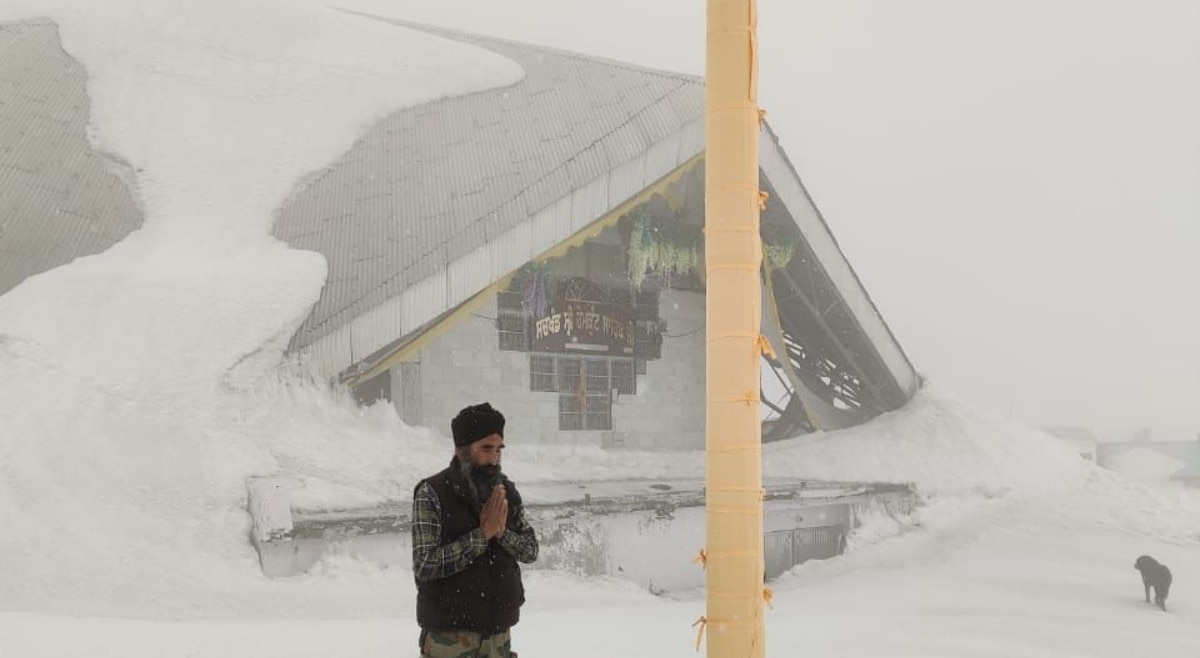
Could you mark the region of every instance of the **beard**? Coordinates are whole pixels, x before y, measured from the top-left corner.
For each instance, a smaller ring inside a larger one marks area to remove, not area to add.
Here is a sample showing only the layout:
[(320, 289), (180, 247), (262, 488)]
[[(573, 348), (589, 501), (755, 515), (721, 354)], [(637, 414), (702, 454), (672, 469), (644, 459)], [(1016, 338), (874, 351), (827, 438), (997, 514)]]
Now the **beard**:
[(500, 464), (486, 465), (473, 464), (468, 460), (460, 460), (460, 467), (463, 475), (475, 500), (481, 504), (491, 496), (495, 487), (502, 483), (504, 477)]

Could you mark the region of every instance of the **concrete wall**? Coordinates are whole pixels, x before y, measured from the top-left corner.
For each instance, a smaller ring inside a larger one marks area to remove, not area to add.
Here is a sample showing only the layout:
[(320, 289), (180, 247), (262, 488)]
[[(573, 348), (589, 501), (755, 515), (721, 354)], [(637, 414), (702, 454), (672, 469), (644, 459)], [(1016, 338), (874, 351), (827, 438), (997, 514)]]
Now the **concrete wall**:
[(507, 442), (518, 445), (566, 445), (670, 450), (697, 449), (704, 447), (704, 297), (702, 293), (666, 290), (660, 294), (659, 314), (667, 324), (660, 359), (647, 362), (646, 374), (637, 376), (636, 395), (622, 395), (613, 401), (613, 431), (559, 431), (559, 393), (530, 391), (530, 354), (500, 350), (495, 320), (497, 312), (495, 299), (437, 337), (409, 362), (391, 369), (392, 397), (400, 416), (408, 423), (429, 426), (448, 434), (451, 418), (466, 405), (488, 400), (508, 417)]
[[(655, 592), (692, 590), (704, 586), (704, 572), (693, 560), (705, 543), (706, 515), (703, 505), (665, 505), (656, 509), (621, 512), (597, 512), (586, 504), (567, 510), (560, 508), (527, 509), (541, 546), (539, 561), (531, 568), (562, 570), (593, 576), (604, 575), (625, 578)], [(840, 554), (863, 514), (886, 514), (897, 519), (911, 514), (916, 502), (911, 492), (889, 491), (828, 498), (771, 498), (764, 503), (764, 556), (768, 579), (810, 559), (826, 559)], [(293, 537), (291, 521), (276, 529), (269, 526), (281, 520), (280, 515), (256, 516), (266, 510), (288, 507), (286, 489), (277, 489), (267, 481), (253, 489), (261, 503), (250, 506), (255, 530), (253, 537), (264, 575), (271, 577), (289, 577), (305, 573), (324, 556), (347, 553), (382, 565), (408, 567), (411, 563), (411, 534), (407, 520), (392, 516), (380, 517), (389, 527), (373, 534), (365, 534), (361, 518), (326, 527), (320, 534), (298, 533)]]

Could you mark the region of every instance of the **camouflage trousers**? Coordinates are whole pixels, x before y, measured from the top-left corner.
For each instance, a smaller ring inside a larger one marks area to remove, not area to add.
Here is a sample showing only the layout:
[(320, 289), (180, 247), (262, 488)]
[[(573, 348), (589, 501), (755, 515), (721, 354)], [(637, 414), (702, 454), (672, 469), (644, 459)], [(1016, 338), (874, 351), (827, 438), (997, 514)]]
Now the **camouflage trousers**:
[(510, 631), (485, 637), (475, 632), (459, 630), (422, 630), (420, 637), (421, 658), (517, 658), (517, 653), (511, 651)]

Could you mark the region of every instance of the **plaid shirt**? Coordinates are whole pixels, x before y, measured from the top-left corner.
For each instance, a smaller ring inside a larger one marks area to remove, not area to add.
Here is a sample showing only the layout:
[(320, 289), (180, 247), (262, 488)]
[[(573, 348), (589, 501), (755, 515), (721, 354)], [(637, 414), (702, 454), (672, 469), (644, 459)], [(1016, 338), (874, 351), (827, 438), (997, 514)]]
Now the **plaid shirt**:
[[(426, 481), (416, 489), (413, 504), (412, 528), (413, 538), (413, 571), (417, 582), (426, 582), (445, 578), (465, 570), (476, 559), (485, 553), (488, 543), (480, 527), (445, 544), (441, 544), (441, 504), (432, 486)], [(535, 532), (526, 520), (523, 507), (516, 509), (515, 520), (498, 540), (499, 545), (510, 553), (518, 562), (531, 563), (537, 560), (539, 547)]]

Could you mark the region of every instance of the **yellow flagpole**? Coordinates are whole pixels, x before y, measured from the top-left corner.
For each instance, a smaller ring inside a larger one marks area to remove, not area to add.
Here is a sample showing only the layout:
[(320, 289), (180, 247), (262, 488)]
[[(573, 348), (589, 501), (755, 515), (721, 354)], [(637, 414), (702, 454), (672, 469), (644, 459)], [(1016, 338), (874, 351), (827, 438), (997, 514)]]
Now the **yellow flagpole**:
[(761, 436), (759, 392), (762, 250), (759, 229), (759, 109), (757, 99), (756, 0), (707, 0), (705, 231), (707, 289), (706, 312), (707, 568), (707, 610), (704, 618), (709, 658), (760, 658), (765, 654)]

